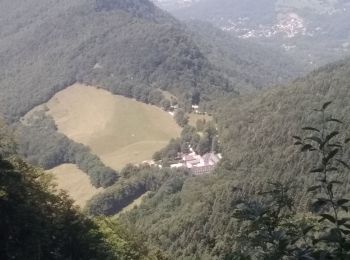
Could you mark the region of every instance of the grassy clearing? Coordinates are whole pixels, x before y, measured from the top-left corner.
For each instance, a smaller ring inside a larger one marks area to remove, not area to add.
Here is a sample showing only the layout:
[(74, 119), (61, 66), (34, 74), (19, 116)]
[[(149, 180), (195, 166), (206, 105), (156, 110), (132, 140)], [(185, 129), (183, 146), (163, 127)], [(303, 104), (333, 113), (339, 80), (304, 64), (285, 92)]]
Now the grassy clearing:
[(190, 115), (189, 113), (189, 125), (196, 127), (196, 124), (197, 120), (204, 119), (208, 122), (213, 120), (213, 117), (208, 115), (203, 115), (191, 113)]
[(104, 190), (101, 188), (97, 189), (91, 185), (89, 177), (75, 165), (71, 164), (64, 164), (47, 171), (47, 172), (54, 175), (54, 180), (57, 184), (59, 189), (67, 191), (68, 193), (75, 202), (75, 204), (83, 208), (88, 200), (92, 198), (96, 194)]
[(50, 114), (54, 119), (60, 132), (77, 142), (83, 143), (91, 148), (93, 153), (99, 156), (105, 164), (115, 169), (119, 170), (128, 163), (138, 163), (152, 158), (153, 153), (159, 150), (167, 144), (170, 139), (180, 136), (181, 129), (175, 122), (171, 116), (159, 108), (136, 101), (125, 97), (113, 95), (109, 92), (95, 87), (76, 84), (56, 94), (47, 104)]

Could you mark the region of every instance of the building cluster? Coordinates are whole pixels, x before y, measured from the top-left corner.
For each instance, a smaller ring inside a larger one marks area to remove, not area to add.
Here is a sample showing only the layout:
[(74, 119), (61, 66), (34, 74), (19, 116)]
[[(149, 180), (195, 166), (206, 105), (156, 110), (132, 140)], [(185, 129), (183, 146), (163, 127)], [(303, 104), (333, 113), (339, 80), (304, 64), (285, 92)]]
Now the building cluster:
[[(170, 168), (184, 168), (189, 170), (193, 175), (197, 176), (205, 174), (211, 173), (222, 158), (222, 155), (213, 152), (207, 153), (202, 156), (195, 153), (195, 152), (191, 151), (190, 153), (186, 154), (179, 154), (179, 157), (177, 163), (172, 164), (171, 163)], [(143, 164), (151, 166), (156, 166), (162, 169), (162, 165), (158, 164), (153, 160), (148, 160), (150, 161), (143, 161)]]
[(190, 152), (192, 153), (184, 154), (181, 157), (181, 158), (178, 163), (170, 165), (171, 168), (185, 168), (189, 169), (192, 174), (195, 175), (200, 175), (209, 173), (214, 170), (215, 167), (222, 158), (221, 154), (217, 154), (213, 152), (207, 153), (202, 156), (195, 153), (196, 152)]
[(238, 21), (228, 20), (226, 25), (221, 28), (225, 31), (230, 31), (235, 32), (240, 35), (238, 37), (243, 39), (254, 38), (259, 38), (263, 37), (266, 38), (270, 38), (281, 34), (289, 38), (293, 38), (299, 35), (307, 36), (307, 30), (304, 19), (296, 13), (286, 12), (288, 13), (279, 14), (278, 19), (278, 23), (273, 25), (263, 26), (265, 25), (260, 25), (255, 29), (250, 28), (249, 24), (250, 20), (247, 18), (239, 18)]

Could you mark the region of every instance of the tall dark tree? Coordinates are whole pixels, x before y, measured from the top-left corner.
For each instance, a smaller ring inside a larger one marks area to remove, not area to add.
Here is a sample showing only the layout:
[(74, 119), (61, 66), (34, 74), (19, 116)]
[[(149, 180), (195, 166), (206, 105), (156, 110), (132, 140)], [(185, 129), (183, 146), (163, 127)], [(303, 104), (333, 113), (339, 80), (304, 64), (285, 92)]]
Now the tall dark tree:
[(55, 191), (46, 175), (18, 159), (6, 160), (0, 154), (0, 242), (1, 246), (0, 251), (0, 259), (26, 259), (30, 260), (45, 259), (108, 259), (108, 254), (103, 240), (103, 236), (94, 222), (84, 216), (76, 210), (71, 200), (62, 192), (56, 195), (51, 192)]
[(175, 120), (179, 126), (184, 127), (188, 122), (188, 117), (185, 112), (184, 110), (180, 109), (178, 109), (175, 114)]

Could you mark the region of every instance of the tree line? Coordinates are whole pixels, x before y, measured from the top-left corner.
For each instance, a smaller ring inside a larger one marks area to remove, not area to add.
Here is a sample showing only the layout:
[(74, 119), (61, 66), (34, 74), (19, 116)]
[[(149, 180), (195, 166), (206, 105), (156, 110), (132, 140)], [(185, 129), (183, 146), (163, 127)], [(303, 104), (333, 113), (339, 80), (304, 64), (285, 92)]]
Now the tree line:
[(92, 154), (89, 148), (81, 144), (75, 142), (58, 132), (53, 118), (45, 114), (45, 111), (38, 111), (31, 117), (27, 123), (19, 124), (16, 129), (16, 133), (18, 144), (18, 154), (31, 163), (37, 165), (46, 169), (50, 169), (65, 163), (70, 163), (75, 164), (90, 177), (91, 184), (97, 187), (107, 187), (115, 183), (118, 179), (118, 173), (114, 170), (104, 165), (102, 161), (96, 155)]

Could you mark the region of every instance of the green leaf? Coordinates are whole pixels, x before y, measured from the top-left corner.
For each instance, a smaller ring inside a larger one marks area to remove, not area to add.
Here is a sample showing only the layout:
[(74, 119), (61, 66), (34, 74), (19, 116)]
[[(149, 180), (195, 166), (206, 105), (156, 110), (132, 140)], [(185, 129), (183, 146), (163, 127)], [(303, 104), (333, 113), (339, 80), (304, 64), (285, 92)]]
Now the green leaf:
[(313, 136), (305, 138), (305, 140), (311, 140), (316, 142), (320, 145), (322, 145), (323, 142), (322, 141), (319, 137), (315, 136)]
[(325, 140), (321, 145), (321, 149), (333, 138), (338, 135), (339, 135), (339, 132), (337, 131), (333, 131), (333, 132), (326, 136)]
[(333, 172), (331, 171), (336, 172), (338, 171), (338, 168), (336, 167), (329, 167), (331, 168), (327, 168), (326, 171), (329, 172)]
[(336, 223), (336, 219), (332, 216), (328, 214), (320, 214), (320, 216), (324, 219), (326, 219), (331, 222), (335, 224)]
[(341, 225), (346, 225), (346, 224), (350, 219), (348, 218), (343, 218), (339, 220), (338, 219), (338, 224)]
[(302, 230), (302, 231), (304, 235), (305, 235), (315, 227), (313, 226), (308, 226), (306, 227)]
[(350, 229), (350, 224), (347, 224), (345, 223), (341, 225), (343, 225), (343, 226), (349, 229)]
[(325, 121), (330, 122), (334, 122), (342, 124), (344, 123), (340, 120), (334, 118), (330, 118)]
[(349, 211), (349, 207), (345, 206), (341, 206), (342, 209), (347, 212)]
[(345, 140), (345, 144), (349, 143), (350, 142), (350, 138), (348, 138)]
[(312, 127), (306, 127), (302, 128), (302, 130), (306, 130), (320, 132), (320, 130), (316, 128)]
[(299, 141), (302, 141), (301, 137), (297, 136), (292, 136), (293, 138)]
[(347, 199), (340, 199), (337, 201), (337, 205), (340, 206), (342, 206), (350, 201)]
[[(320, 236), (320, 241), (327, 241), (329, 243), (335, 243), (339, 242), (339, 239), (341, 235), (341, 231), (337, 228), (332, 228), (327, 232), (326, 232)], [(323, 259), (322, 257), (321, 259)]]
[(328, 144), (328, 147), (334, 148), (334, 147), (342, 149), (344, 147), (342, 145), (336, 144)]
[(295, 145), (302, 145), (303, 143), (299, 141), (298, 141), (293, 144)]
[(326, 110), (329, 105), (332, 104), (332, 101), (331, 101), (324, 103), (324, 105), (322, 106), (322, 110)]
[(332, 181), (329, 183), (336, 184), (342, 185), (343, 183), (344, 182), (333, 180), (335, 181)]
[(338, 154), (339, 150), (340, 149), (337, 149), (333, 150), (330, 152), (329, 153), (323, 160), (323, 164), (325, 165)]
[(0, 167), (5, 170), (13, 170), (13, 165), (10, 163), (6, 161), (0, 161)]
[(312, 145), (308, 144), (307, 144), (303, 146), (301, 150), (302, 152), (315, 150), (315, 149)]
[(7, 197), (8, 195), (8, 194), (4, 189), (3, 190), (1, 186), (0, 189), (0, 199), (3, 199)]
[(337, 161), (345, 167), (350, 170), (350, 166), (342, 160), (338, 159), (335, 160)]
[(319, 189), (322, 187), (319, 185), (315, 186), (313, 186), (307, 189), (309, 190), (306, 191), (311, 192)]
[(311, 170), (310, 173), (320, 173), (324, 171), (324, 168), (318, 168)]
[(341, 232), (345, 235), (349, 235), (350, 234), (350, 230), (348, 230), (340, 229)]
[(324, 206), (328, 204), (327, 203), (330, 201), (327, 199), (323, 198), (319, 198), (314, 202), (313, 201), (312, 206), (316, 209), (318, 210)]

